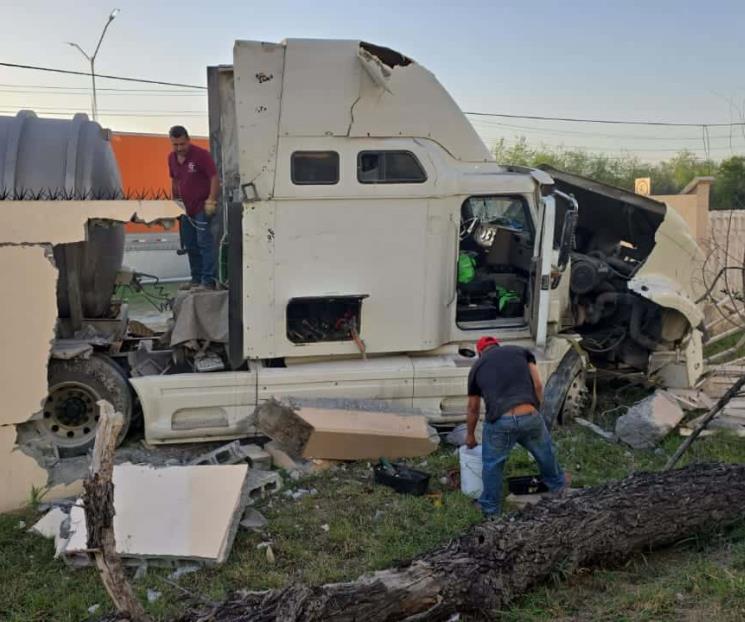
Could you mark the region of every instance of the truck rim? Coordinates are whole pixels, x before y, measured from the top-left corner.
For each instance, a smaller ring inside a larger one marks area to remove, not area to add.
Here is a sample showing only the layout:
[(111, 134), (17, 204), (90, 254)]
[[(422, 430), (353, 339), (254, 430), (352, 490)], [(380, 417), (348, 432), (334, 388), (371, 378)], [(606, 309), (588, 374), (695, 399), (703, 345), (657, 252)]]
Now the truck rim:
[(100, 397), (97, 392), (87, 385), (71, 381), (58, 384), (51, 388), (43, 409), (43, 428), (58, 446), (78, 446), (87, 442), (95, 436), (97, 422), (99, 417), (96, 404)]

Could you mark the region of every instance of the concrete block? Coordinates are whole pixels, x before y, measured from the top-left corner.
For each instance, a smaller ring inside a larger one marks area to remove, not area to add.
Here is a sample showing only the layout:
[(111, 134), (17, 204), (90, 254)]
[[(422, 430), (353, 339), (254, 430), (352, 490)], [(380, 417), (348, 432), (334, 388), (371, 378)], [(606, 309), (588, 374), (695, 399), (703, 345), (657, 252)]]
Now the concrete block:
[(258, 500), (276, 492), (281, 489), (282, 483), (281, 476), (277, 472), (252, 469), (248, 473), (246, 479), (246, 491), (248, 495), (248, 504), (253, 504)]
[(649, 449), (653, 448), (678, 425), (684, 416), (683, 411), (674, 398), (664, 391), (658, 390), (652, 395), (633, 405), (626, 414), (618, 418), (616, 422), (615, 433), (621, 441), (637, 449)]
[(241, 451), (246, 458), (252, 468), (252, 469), (269, 470), (271, 469), (273, 461), (272, 455), (267, 451), (258, 445), (241, 445)]
[(270, 454), (257, 445), (243, 445), (237, 440), (201, 455), (189, 462), (189, 465), (225, 465), (236, 464), (242, 462), (248, 462), (252, 468), (266, 469), (270, 469), (272, 465), (272, 458)]

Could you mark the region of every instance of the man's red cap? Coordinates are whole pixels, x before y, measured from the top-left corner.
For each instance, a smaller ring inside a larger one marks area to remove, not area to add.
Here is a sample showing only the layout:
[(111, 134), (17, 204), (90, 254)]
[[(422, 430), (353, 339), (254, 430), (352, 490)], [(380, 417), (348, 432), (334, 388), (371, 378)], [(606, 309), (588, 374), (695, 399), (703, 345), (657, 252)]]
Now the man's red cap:
[(485, 336), (478, 339), (476, 346), (477, 353), (480, 354), (488, 347), (495, 345), (499, 345), (500, 341), (493, 337), (489, 336)]

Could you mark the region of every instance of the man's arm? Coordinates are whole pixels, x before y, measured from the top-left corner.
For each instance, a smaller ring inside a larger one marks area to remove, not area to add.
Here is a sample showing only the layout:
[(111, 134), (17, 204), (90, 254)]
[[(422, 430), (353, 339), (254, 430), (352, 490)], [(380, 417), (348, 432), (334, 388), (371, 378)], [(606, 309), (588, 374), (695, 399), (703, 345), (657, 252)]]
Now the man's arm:
[(538, 402), (539, 408), (542, 404), (544, 399), (543, 386), (537, 366), (535, 363), (529, 363), (528, 365), (535, 392)]
[(220, 185), (219, 182), (219, 178), (217, 174), (214, 174), (210, 180), (210, 191), (209, 196), (207, 200), (216, 202), (219, 192)]
[(467, 427), (466, 444), (470, 449), (477, 445), (475, 434), (476, 427), (479, 419), (481, 398), (477, 395), (468, 395), (467, 418)]

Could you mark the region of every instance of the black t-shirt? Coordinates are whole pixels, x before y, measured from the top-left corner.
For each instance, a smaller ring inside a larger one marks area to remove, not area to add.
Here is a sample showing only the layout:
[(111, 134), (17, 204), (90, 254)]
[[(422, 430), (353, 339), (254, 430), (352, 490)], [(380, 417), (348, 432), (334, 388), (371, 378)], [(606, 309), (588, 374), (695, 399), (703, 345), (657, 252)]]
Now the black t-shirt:
[(528, 364), (536, 362), (534, 355), (524, 348), (516, 346), (493, 346), (471, 368), (468, 381), (468, 395), (483, 397), (486, 404), (486, 421), (493, 422), (506, 412), (520, 404), (532, 404), (537, 408), (538, 402)]

